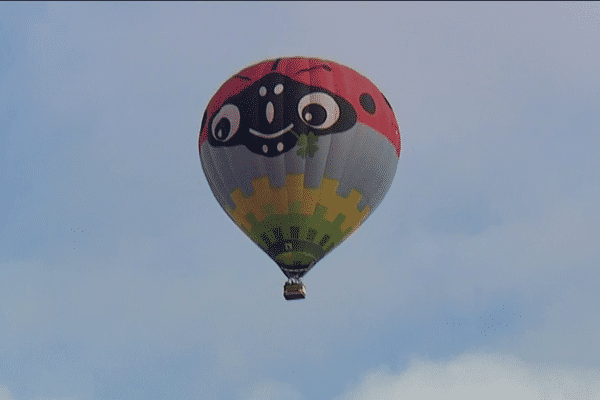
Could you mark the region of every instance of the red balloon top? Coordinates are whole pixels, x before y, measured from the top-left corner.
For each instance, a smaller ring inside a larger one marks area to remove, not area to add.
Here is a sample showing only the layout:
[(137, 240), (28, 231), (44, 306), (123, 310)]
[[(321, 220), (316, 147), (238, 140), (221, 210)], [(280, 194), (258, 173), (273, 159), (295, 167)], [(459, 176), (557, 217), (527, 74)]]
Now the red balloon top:
[(386, 136), (395, 148), (399, 157), (401, 146), (400, 131), (393, 111), (388, 101), (375, 85), (365, 77), (350, 68), (337, 63), (316, 58), (292, 57), (264, 61), (244, 69), (225, 82), (213, 97), (207, 107), (203, 120), (199, 138), (199, 146), (208, 138), (209, 127), (206, 122), (222, 107), (229, 97), (236, 95), (269, 73), (276, 72), (286, 76), (298, 82), (315, 87), (321, 87), (347, 100), (355, 109), (357, 116), (357, 120)]

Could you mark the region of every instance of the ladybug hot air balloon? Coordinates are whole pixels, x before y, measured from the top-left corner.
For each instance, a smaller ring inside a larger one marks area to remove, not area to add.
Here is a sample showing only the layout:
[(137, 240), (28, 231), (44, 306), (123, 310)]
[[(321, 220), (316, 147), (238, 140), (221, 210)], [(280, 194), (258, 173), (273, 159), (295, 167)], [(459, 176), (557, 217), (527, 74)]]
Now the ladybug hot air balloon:
[(383, 94), (368, 79), (349, 68), (334, 62), (315, 58), (291, 57), (261, 62), (242, 70), (224, 83), (210, 101), (202, 119), (199, 137), (199, 150), (202, 167), (214, 196), (236, 225), (274, 261), (288, 278), (283, 294), (287, 300), (304, 298), (306, 293), (301, 279), (314, 265), (358, 228), (382, 201), (392, 183), (400, 154), (400, 132), (391, 106)]

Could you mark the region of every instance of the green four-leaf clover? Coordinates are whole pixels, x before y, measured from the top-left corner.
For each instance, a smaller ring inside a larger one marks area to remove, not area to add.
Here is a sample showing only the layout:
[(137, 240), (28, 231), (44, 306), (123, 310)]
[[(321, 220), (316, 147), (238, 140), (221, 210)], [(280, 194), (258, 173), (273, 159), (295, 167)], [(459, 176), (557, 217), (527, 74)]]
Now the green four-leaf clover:
[(310, 157), (310, 158), (314, 157), (315, 152), (320, 148), (317, 146), (318, 138), (311, 130), (308, 135), (305, 134), (299, 135), (292, 130), (291, 132), (296, 136), (298, 140), (296, 144), (297, 144), (299, 148), (297, 151), (297, 155), (303, 158)]

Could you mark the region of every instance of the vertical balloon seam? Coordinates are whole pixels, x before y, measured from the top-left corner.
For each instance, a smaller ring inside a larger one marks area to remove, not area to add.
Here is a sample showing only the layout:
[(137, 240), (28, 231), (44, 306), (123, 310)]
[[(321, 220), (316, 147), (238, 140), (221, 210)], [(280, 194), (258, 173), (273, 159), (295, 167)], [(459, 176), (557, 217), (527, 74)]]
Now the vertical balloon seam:
[[(336, 191), (336, 194), (347, 201), (353, 203), (352, 199), (356, 199), (356, 206), (363, 195), (353, 186), (357, 186), (352, 181), (351, 170), (354, 166), (356, 157), (353, 156), (356, 152), (356, 148), (359, 147), (362, 124), (358, 121), (354, 128), (354, 133), (347, 152), (343, 162), (343, 168), (339, 180), (339, 184)], [(340, 228), (345, 231), (350, 227), (350, 232), (344, 234), (344, 240), (356, 227), (355, 223), (351, 223), (352, 216), (348, 215), (344, 223)], [(347, 193), (346, 195), (342, 189), (347, 189)]]
[(219, 164), (215, 160), (219, 157), (217, 153), (223, 154), (223, 151), (218, 151), (224, 149), (217, 149), (209, 147), (209, 151), (213, 168), (216, 172), (217, 178), (221, 183), (221, 187), (224, 192), (224, 202), (222, 205), (222, 207), (230, 217), (238, 226), (244, 230), (248, 228), (243, 222), (238, 220), (232, 211), (236, 208), (236, 202), (232, 196), (232, 190), (229, 189), (224, 175), (224, 171), (219, 168)]
[[(223, 178), (219, 172), (216, 164), (213, 160), (213, 150), (211, 146), (205, 145), (203, 147), (204, 156), (206, 159), (209, 168), (212, 173), (212, 177), (214, 183), (216, 180), (216, 186), (221, 195), (223, 203), (221, 205), (223, 208), (228, 203), (227, 198), (230, 193), (227, 193)], [(227, 211), (227, 209), (224, 210)]]
[[(330, 142), (329, 142), (326, 149), (320, 147), (318, 151), (325, 152), (325, 159), (322, 167), (316, 163), (314, 159), (314, 167), (312, 169), (313, 163), (309, 164), (306, 169), (307, 170), (304, 181), (306, 187), (309, 180), (313, 185), (316, 183), (318, 194), (317, 202), (313, 211), (314, 215), (317, 211), (317, 205), (323, 206), (323, 200), (325, 187), (324, 186), (323, 177), (324, 175), (330, 148), (329, 146)], [(310, 86), (317, 87), (326, 87), (328, 82), (315, 82), (314, 79), (316, 70), (304, 72), (309, 74), (308, 78)], [(314, 59), (310, 59), (306, 68), (309, 69), (323, 63), (321, 60)], [(309, 176), (309, 170), (311, 174), (315, 174), (315, 176)], [(321, 229), (321, 236), (325, 236)]]
[[(203, 172), (208, 184), (211, 191), (215, 197), (220, 197), (220, 193), (216, 192), (216, 188), (209, 177), (212, 173), (209, 169), (210, 167), (207, 163), (202, 153), (202, 149), (200, 146), (199, 156), (200, 154), (201, 165)], [(220, 204), (222, 202), (217, 198), (218, 203)]]
[[(327, 186), (323, 176), (324, 175), (325, 165), (329, 151), (330, 135), (327, 139), (323, 138), (322, 145), (325, 145), (318, 150), (322, 152), (319, 156), (323, 159), (314, 161), (315, 167), (310, 171), (313, 175), (308, 179), (318, 183), (317, 190), (318, 195), (314, 210), (313, 215), (317, 214), (317, 208), (321, 209), (322, 215), (321, 219), (325, 219), (325, 214), (327, 211), (327, 205), (325, 200), (326, 196)], [(312, 240), (316, 243), (325, 236), (330, 236), (329, 232), (323, 232), (323, 229), (320, 229), (317, 236)], [(319, 225), (323, 225), (325, 221), (322, 221)], [(317, 227), (313, 227), (314, 230)]]
[[(210, 188), (218, 203), (221, 208), (223, 208), (223, 204), (225, 201), (222, 194), (217, 185), (213, 182), (213, 178), (214, 172), (211, 170), (212, 166), (208, 164), (208, 162), (206, 159), (206, 155), (203, 156), (201, 152), (201, 164), (203, 168), (204, 173)], [(206, 152), (206, 150), (203, 151)]]
[[(308, 193), (305, 191), (308, 189), (307, 182), (307, 177), (309, 170), (308, 162), (309, 162), (308, 158), (304, 157), (305, 162), (304, 163), (304, 169), (302, 185), (304, 193)], [(301, 61), (307, 64), (305, 65), (304, 65), (302, 69), (306, 69), (309, 70), (312, 66), (312, 58), (307, 58)], [(303, 73), (309, 73), (308, 78), (308, 82), (309, 86), (313, 86), (312, 77), (312, 76), (309, 71)]]
[[(291, 180), (287, 169), (288, 163), (288, 159), (292, 154), (288, 152), (280, 155), (279, 157), (282, 157), (282, 161), (281, 165), (284, 184), (283, 189), (285, 193), (286, 205), (286, 210), (285, 217), (287, 221), (290, 218), (292, 213), (292, 201), (293, 193), (290, 193), (290, 182)], [(289, 68), (289, 64), (288, 59), (284, 58), (279, 60), (279, 63), (273, 65), (272, 71), (273, 69), (280, 68), (281, 72), (285, 74)], [(286, 230), (282, 225), (281, 229), (285, 232), (281, 232), (286, 239), (289, 234), (291, 238), (291, 234), (289, 231), (289, 226)], [(283, 97), (281, 101), (282, 101), (282, 108), (286, 109), (288, 105), (287, 103), (287, 97)], [(281, 62), (281, 66), (277, 65)], [(284, 92), (286, 89), (284, 87)]]
[[(256, 192), (251, 181), (259, 175), (253, 163), (252, 154), (247, 154), (241, 146), (235, 148), (226, 148), (228, 158), (232, 164), (237, 181), (237, 187), (229, 194), (235, 204), (235, 208), (231, 211), (234, 218), (240, 224), (244, 225), (250, 232), (252, 228), (247, 216), (249, 211), (248, 202), (244, 200), (249, 198)], [(241, 161), (244, 164), (240, 165)]]
[[(369, 153), (368, 150), (369, 143), (371, 140), (365, 126), (361, 124), (359, 130), (362, 134), (360, 136), (360, 145), (357, 150), (356, 158), (353, 165), (354, 169), (351, 176), (353, 184), (351, 189), (356, 190), (360, 195), (360, 199), (356, 206), (358, 210), (358, 206), (365, 196), (365, 191), (363, 185), (363, 178), (360, 173), (364, 172)], [(375, 134), (379, 134), (377, 131)]]
[(226, 148), (212, 148), (211, 151), (213, 162), (219, 175), (222, 179), (227, 196), (227, 203), (230, 208), (233, 208), (234, 201), (230, 194), (238, 187), (237, 179), (228, 158), (228, 152)]
[(227, 161), (227, 165), (233, 179), (235, 183), (235, 187), (231, 189), (228, 189), (230, 199), (235, 203), (235, 201), (232, 195), (235, 190), (239, 190), (242, 191), (243, 186), (240, 181), (241, 177), (239, 177), (234, 168), (233, 161), (230, 152), (230, 148), (222, 148), (221, 154), (224, 154)]
[[(361, 191), (362, 198), (358, 205), (357, 203), (357, 208), (360, 212), (366, 207), (368, 207), (372, 200), (371, 198), (372, 194), (367, 189), (367, 179), (374, 179), (378, 178), (378, 173), (376, 172), (370, 176), (367, 165), (372, 165), (374, 160), (378, 160), (377, 153), (377, 145), (376, 140), (379, 138), (373, 137), (374, 135), (365, 134), (363, 143), (361, 147), (363, 151), (362, 157), (359, 163), (363, 175), (359, 177), (356, 185)], [(362, 202), (364, 205), (363, 209), (360, 208)], [(367, 163), (370, 159), (371, 163)], [(378, 131), (376, 135), (379, 135)]]
[[(344, 153), (343, 160), (341, 160), (342, 166), (338, 181), (338, 185), (336, 189), (336, 194), (341, 197), (345, 197), (339, 192), (339, 190), (342, 184), (342, 180), (345, 175), (348, 165), (348, 161), (352, 152), (354, 146), (353, 145), (357, 139), (357, 130), (359, 129), (360, 123), (358, 119), (355, 125), (352, 129), (353, 134), (352, 139), (348, 148)], [(343, 75), (335, 76), (333, 83), (338, 93), (348, 93), (352, 92), (347, 88), (347, 83), (348, 79)], [(344, 87), (343, 92), (340, 88), (340, 85)]]
[[(325, 141), (325, 137), (320, 137), (320, 145), (318, 151), (323, 152), (318, 155), (323, 158), (323, 161), (315, 159), (306, 162), (307, 164), (304, 182), (306, 188), (309, 182), (313, 185), (316, 183), (318, 194), (317, 202), (313, 211), (313, 216), (317, 211), (318, 205), (323, 214), (321, 218), (330, 222), (325, 216), (332, 213), (332, 204), (327, 204), (328, 195), (327, 190), (331, 188), (331, 184), (325, 180), (325, 173), (331, 149), (331, 136), (329, 135)], [(310, 86), (317, 87), (330, 87), (335, 86), (336, 74), (316, 75), (319, 70), (306, 71), (309, 75)], [(319, 244), (324, 247), (327, 243), (329, 238), (335, 237), (336, 235), (324, 226), (323, 226), (319, 233), (320, 239)], [(307, 66), (308, 69), (323, 64), (323, 61), (316, 59), (311, 59)], [(323, 79), (327, 79), (327, 81), (314, 81), (315, 75)], [(330, 246), (329, 245), (327, 250), (323, 249), (326, 255)], [(325, 221), (323, 221), (318, 225), (323, 225)], [(314, 241), (319, 240), (315, 236)], [(315, 176), (310, 175), (315, 174)]]
[[(324, 171), (323, 182), (324, 180), (324, 189), (328, 188), (331, 192), (327, 198), (324, 193), (322, 197), (325, 200), (329, 200), (327, 205), (329, 210), (326, 215), (333, 219), (331, 222), (337, 221), (340, 222), (338, 229), (340, 229), (341, 236), (338, 241), (339, 242), (343, 241), (343, 231), (341, 226), (347, 219), (351, 218), (348, 211), (348, 206), (345, 201), (337, 192), (341, 180), (334, 177), (327, 178)], [(333, 162), (334, 152), (330, 145), (327, 163), (325, 169), (327, 169), (327, 165)], [(347, 132), (342, 135), (347, 135), (351, 133)], [(352, 137), (355, 136), (352, 131)], [(351, 130), (354, 131), (354, 126)], [(346, 158), (342, 155), (337, 155), (340, 156)], [(342, 161), (342, 167), (344, 164)]]
[(245, 184), (249, 189), (244, 193), (244, 197), (248, 197), (252, 195), (255, 190), (252, 184), (252, 180), (259, 177), (260, 173), (257, 159), (258, 155), (250, 152), (242, 146), (238, 146), (239, 151), (238, 160), (244, 160), (244, 157), (248, 157), (248, 161), (239, 165), (238, 168), (242, 171), (246, 178)]
[[(288, 152), (281, 155), (284, 157), (285, 186), (285, 190), (288, 201), (288, 218), (291, 217), (293, 211), (292, 200), (294, 194), (292, 190), (292, 178), (288, 170), (288, 161), (291, 162), (291, 154), (292, 153)], [(286, 98), (282, 100), (284, 109), (288, 107)], [(285, 61), (284, 66), (284, 73), (286, 73), (288, 68), (285, 68), (289, 65)], [(291, 230), (291, 226), (289, 226), (290, 232), (290, 239), (292, 235)], [(294, 151), (295, 146), (291, 151)]]
[[(343, 234), (341, 230), (341, 226), (350, 216), (345, 206), (345, 200), (338, 195), (337, 190), (339, 186), (339, 176), (331, 175), (329, 176), (324, 173), (324, 185), (326, 188), (326, 196), (322, 196), (323, 200), (323, 203), (327, 203), (328, 210), (325, 217), (326, 219), (334, 224), (340, 232), (340, 237), (335, 241), (338, 242), (343, 241)], [(332, 139), (337, 147), (330, 146), (325, 172), (333, 163), (342, 161), (343, 160), (333, 158), (344, 158), (345, 151), (344, 147), (340, 146), (341, 142), (339, 136)], [(354, 136), (354, 127), (348, 132), (343, 133), (344, 136), (350, 135)], [(341, 165), (343, 168), (343, 162)], [(341, 152), (339, 151), (341, 147)]]
[[(224, 195), (221, 190), (217, 189), (218, 190), (213, 190), (217, 201), (226, 214), (231, 220), (235, 225), (242, 229), (246, 236), (252, 239), (249, 229), (237, 220), (231, 211), (231, 208), (228, 206), (226, 198), (222, 196), (228, 196), (228, 194)], [(209, 174), (205, 173), (210, 188), (218, 188), (219, 186), (215, 181), (221, 179), (218, 175), (214, 170), (216, 169), (214, 164), (210, 165), (212, 162), (209, 148), (203, 150), (204, 156), (201, 157), (203, 167), (206, 163), (206, 169), (202, 168), (206, 171), (209, 171)], [(210, 172), (211, 170), (214, 172)], [(221, 188), (224, 186), (220, 186)]]

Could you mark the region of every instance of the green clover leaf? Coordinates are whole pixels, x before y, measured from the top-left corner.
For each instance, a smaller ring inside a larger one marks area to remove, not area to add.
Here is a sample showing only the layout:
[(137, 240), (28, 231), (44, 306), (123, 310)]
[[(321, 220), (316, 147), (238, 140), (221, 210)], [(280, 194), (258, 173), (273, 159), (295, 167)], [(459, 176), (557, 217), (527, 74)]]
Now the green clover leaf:
[(297, 150), (297, 155), (303, 158), (306, 158), (307, 156), (307, 151), (306, 147), (303, 147)]
[(305, 134), (299, 135), (292, 130), (291, 132), (297, 137), (297, 144), (299, 148), (297, 151), (297, 155), (303, 158), (310, 157), (310, 158), (314, 157), (315, 152), (320, 148), (317, 146), (318, 138), (311, 130), (308, 135)]

